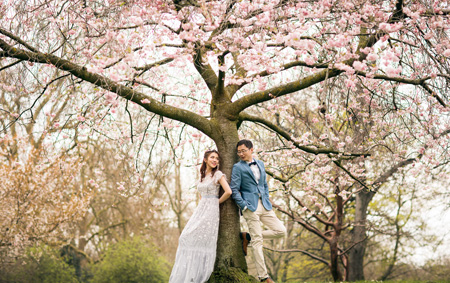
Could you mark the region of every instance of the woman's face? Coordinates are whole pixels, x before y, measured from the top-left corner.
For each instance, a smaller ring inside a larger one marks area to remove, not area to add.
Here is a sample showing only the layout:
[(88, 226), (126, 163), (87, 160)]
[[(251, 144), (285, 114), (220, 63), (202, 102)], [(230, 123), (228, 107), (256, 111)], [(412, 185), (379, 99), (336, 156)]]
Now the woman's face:
[(208, 168), (209, 167), (211, 169), (216, 168), (219, 163), (219, 157), (217, 153), (213, 152), (204, 160)]

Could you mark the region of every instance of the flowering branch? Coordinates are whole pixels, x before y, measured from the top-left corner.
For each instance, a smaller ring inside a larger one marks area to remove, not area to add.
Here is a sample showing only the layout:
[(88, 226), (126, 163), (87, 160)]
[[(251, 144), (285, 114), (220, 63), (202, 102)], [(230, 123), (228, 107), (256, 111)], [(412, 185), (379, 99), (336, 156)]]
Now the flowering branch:
[(324, 154), (338, 155), (346, 157), (358, 157), (363, 156), (365, 157), (370, 156), (370, 153), (343, 153), (334, 149), (330, 148), (325, 148), (317, 147), (315, 148), (302, 145), (298, 142), (287, 132), (278, 126), (271, 122), (263, 118), (251, 115), (247, 113), (243, 112), (239, 115), (240, 121), (249, 121), (257, 123), (264, 125), (292, 143), (295, 147), (305, 152), (310, 153), (315, 155)]
[(0, 38), (0, 48), (7, 53), (5, 54), (9, 57), (37, 63), (50, 64), (63, 71), (68, 72), (77, 77), (114, 93), (122, 97), (139, 105), (148, 111), (175, 120), (180, 121), (198, 129), (209, 136), (213, 133), (209, 120), (193, 112), (162, 103), (148, 96), (129, 87), (120, 84), (104, 76), (88, 71), (86, 68), (72, 62), (51, 54), (46, 54), (39, 52), (33, 52), (27, 51), (13, 47)]

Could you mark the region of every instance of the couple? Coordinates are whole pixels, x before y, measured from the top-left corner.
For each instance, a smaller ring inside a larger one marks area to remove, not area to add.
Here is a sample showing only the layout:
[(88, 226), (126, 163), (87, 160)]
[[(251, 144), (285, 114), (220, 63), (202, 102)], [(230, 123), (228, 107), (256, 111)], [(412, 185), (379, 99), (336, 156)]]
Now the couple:
[[(263, 161), (253, 159), (253, 143), (248, 140), (242, 140), (237, 143), (236, 149), (241, 161), (235, 164), (232, 171), (231, 183), (229, 186), (223, 173), (218, 170), (219, 156), (217, 151), (213, 150), (205, 152), (200, 172), (200, 179), (197, 188), (202, 197), (199, 204), (180, 236), (175, 262), (169, 282), (176, 283), (192, 282), (197, 283), (204, 282), (208, 280), (214, 268), (219, 224), (219, 204), (227, 200), (231, 195), (241, 210), (249, 228), (249, 233), (241, 233), (245, 256), (248, 242), (251, 241), (253, 254), (258, 275), (261, 282), (273, 282), (267, 273), (263, 252), (263, 238), (272, 239), (284, 236), (286, 232), (285, 227), (275, 214), (270, 201)], [(224, 194), (218, 199), (220, 185), (224, 190)], [(262, 224), (267, 226), (268, 230), (262, 230)]]

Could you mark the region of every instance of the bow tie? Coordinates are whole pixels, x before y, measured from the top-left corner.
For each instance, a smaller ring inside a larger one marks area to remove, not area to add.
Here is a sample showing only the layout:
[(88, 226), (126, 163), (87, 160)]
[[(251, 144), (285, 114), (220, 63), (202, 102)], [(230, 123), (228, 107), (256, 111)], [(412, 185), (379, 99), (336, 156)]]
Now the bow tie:
[(255, 161), (248, 163), (249, 166), (253, 165), (257, 165), (256, 161)]

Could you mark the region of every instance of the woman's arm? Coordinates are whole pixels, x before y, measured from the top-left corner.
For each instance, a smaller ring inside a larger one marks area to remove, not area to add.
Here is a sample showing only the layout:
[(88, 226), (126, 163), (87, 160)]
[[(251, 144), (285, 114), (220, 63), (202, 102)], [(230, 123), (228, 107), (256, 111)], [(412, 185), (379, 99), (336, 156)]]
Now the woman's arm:
[(224, 190), (224, 192), (222, 196), (220, 197), (219, 202), (219, 203), (223, 203), (225, 201), (231, 196), (232, 192), (230, 187), (228, 183), (225, 178), (225, 176), (222, 176), (219, 180), (220, 185), (221, 185)]

